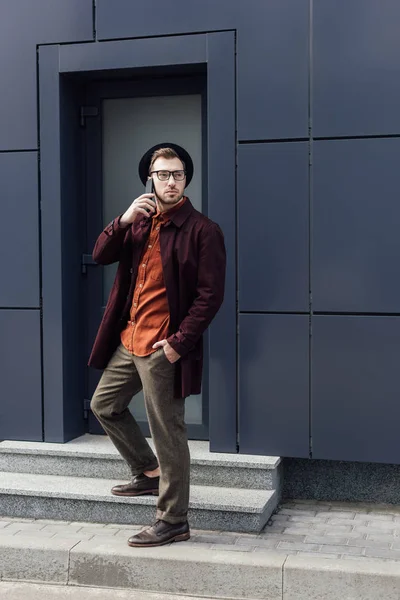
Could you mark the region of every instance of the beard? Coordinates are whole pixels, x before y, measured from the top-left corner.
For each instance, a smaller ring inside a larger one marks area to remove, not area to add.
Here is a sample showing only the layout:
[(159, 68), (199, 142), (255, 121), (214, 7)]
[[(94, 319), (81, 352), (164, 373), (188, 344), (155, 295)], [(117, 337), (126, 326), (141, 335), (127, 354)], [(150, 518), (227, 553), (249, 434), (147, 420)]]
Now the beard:
[(157, 200), (158, 200), (161, 206), (161, 207), (165, 207), (177, 204), (181, 201), (184, 195), (183, 191), (181, 194), (178, 190), (171, 190), (172, 193), (164, 192), (162, 196), (155, 192)]

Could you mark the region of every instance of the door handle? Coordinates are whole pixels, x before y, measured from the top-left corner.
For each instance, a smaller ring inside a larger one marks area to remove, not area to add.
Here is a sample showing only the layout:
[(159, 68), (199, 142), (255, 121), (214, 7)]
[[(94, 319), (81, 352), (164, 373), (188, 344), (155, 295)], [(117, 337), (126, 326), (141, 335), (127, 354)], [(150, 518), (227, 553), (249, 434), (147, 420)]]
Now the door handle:
[(90, 254), (82, 254), (81, 261), (81, 270), (82, 274), (86, 274), (87, 272), (87, 267), (90, 266), (98, 266), (98, 263), (96, 263)]

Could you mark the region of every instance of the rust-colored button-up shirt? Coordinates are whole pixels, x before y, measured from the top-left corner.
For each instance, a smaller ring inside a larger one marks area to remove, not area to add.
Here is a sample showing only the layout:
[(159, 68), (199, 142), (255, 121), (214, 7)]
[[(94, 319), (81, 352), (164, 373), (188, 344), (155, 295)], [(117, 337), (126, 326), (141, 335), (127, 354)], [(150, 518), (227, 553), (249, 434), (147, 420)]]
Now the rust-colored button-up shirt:
[(157, 212), (152, 218), (152, 224), (150, 234), (143, 251), (140, 261), (130, 313), (130, 319), (121, 334), (121, 341), (126, 349), (137, 356), (146, 356), (156, 351), (152, 346), (156, 342), (167, 338), (169, 333), (170, 316), (165, 283), (164, 281), (160, 247), (160, 228), (168, 223), (170, 215), (186, 201), (186, 196), (181, 202), (163, 213)]

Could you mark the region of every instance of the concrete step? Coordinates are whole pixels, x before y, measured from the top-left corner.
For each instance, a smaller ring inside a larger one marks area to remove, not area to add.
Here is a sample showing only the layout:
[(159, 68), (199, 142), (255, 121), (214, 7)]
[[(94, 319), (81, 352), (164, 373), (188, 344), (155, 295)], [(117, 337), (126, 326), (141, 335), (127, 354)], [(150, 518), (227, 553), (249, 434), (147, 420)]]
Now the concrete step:
[[(110, 492), (112, 486), (118, 484), (119, 480), (19, 473), (4, 472), (0, 473), (0, 515), (16, 517), (58, 519), (62, 520), (128, 524), (147, 524), (155, 519), (155, 507), (157, 499), (155, 496), (143, 496), (135, 498), (129, 498), (113, 496)], [(200, 529), (246, 532), (260, 532), (275, 509), (279, 500), (278, 495), (275, 491), (208, 486), (191, 485), (189, 518), (191, 526)]]
[[(212, 598), (261, 600), (337, 600), (344, 597), (353, 600), (398, 600), (400, 591), (400, 571), (398, 563), (364, 559), (350, 560), (321, 558), (316, 555), (296, 556), (271, 551), (253, 552), (210, 550), (191, 546), (186, 542), (155, 548), (129, 548), (125, 539), (87, 540), (44, 538), (32, 535), (16, 536), (4, 536), (0, 534), (0, 597), (15, 600), (29, 599), (106, 600), (127, 598), (121, 590), (129, 590), (132, 594), (129, 598), (147, 600), (146, 592), (164, 594), (154, 600), (166, 599), (165, 594), (183, 594)], [(54, 593), (40, 595), (40, 589), (23, 595), (28, 589), (21, 586), (21, 581), (40, 582), (54, 585)], [(16, 586), (4, 585), (8, 581), (19, 581), (21, 594), (15, 596)], [(87, 586), (88, 595), (80, 594), (77, 587)], [(62, 590), (55, 587), (63, 585)], [(92, 586), (97, 590), (90, 592)]]
[[(9, 600), (119, 600), (199, 600), (199, 596), (182, 596), (182, 595), (147, 592), (141, 590), (137, 591), (133, 590), (125, 590), (114, 588), (110, 589), (94, 587), (87, 587), (67, 585), (42, 584), (27, 582), (3, 582), (0, 582), (0, 597)], [(202, 600), (214, 600), (211, 598), (202, 597)]]
[[(107, 436), (94, 436), (88, 434), (64, 444), (36, 442), (4, 441), (0, 443), (0, 471), (50, 475), (78, 476), (83, 477), (128, 480), (130, 476), (129, 469)], [(230, 487), (250, 489), (280, 490), (281, 466), (279, 457), (258, 456), (209, 452), (209, 442), (201, 441), (189, 441), (191, 460), (191, 482), (195, 485), (218, 487)], [(149, 444), (154, 448), (152, 440), (148, 439)]]

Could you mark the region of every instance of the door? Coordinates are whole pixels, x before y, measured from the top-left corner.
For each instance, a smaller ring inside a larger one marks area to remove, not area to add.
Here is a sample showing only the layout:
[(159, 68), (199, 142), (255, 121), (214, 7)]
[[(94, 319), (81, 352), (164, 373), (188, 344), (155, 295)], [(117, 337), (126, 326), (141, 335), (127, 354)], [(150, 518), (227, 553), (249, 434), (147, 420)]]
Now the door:
[[(207, 212), (206, 189), (206, 162), (204, 158), (206, 143), (206, 85), (203, 77), (163, 78), (158, 79), (91, 83), (86, 92), (86, 105), (81, 112), (85, 133), (86, 176), (85, 181), (87, 214), (86, 219), (86, 247), (84, 251), (84, 264), (86, 295), (87, 349), (89, 353), (101, 319), (114, 278), (117, 265), (104, 267), (93, 264), (90, 258), (95, 241), (105, 226), (114, 218), (125, 211), (132, 201), (145, 191), (138, 175), (138, 166), (140, 158), (149, 147), (164, 140), (182, 145), (191, 155), (195, 165), (195, 173), (187, 193), (195, 208), (203, 212)], [(208, 358), (206, 350), (202, 394), (186, 398), (186, 420), (190, 439), (208, 439)], [(101, 433), (102, 429), (90, 410), (89, 403), (101, 374), (93, 369), (88, 369), (87, 382), (86, 408), (88, 412), (88, 429), (90, 433)], [(129, 408), (139, 423), (145, 435), (150, 435), (142, 391), (132, 399)], [(206, 338), (205, 349), (209, 346)]]

